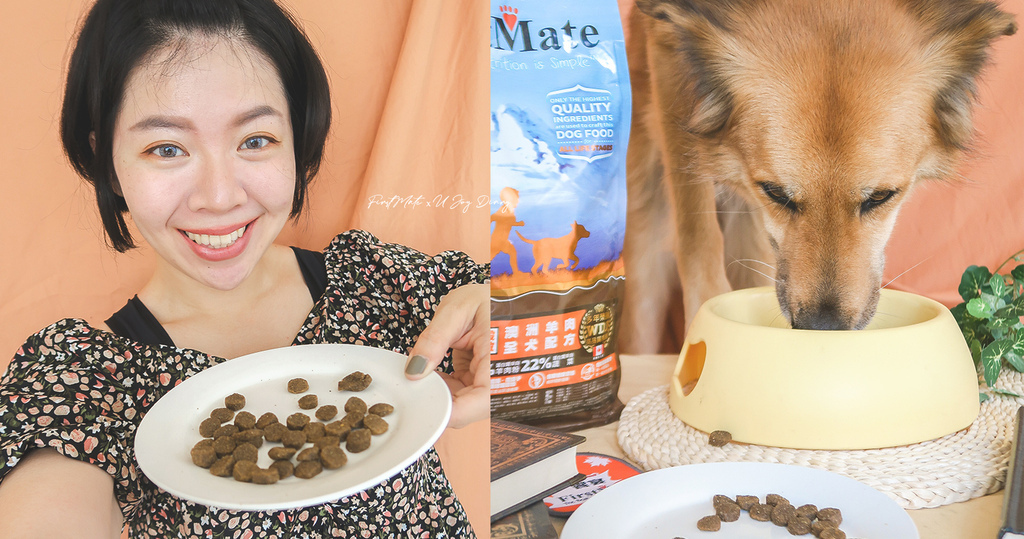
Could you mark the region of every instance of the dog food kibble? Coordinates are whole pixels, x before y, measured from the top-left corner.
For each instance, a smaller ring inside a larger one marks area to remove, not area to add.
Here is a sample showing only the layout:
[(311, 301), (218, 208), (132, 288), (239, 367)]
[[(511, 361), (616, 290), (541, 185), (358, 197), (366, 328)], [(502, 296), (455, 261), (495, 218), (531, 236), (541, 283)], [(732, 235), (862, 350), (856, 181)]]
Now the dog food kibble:
[(213, 441), (209, 439), (204, 439), (195, 445), (190, 452), (191, 458), (194, 464), (203, 468), (209, 468), (217, 459), (217, 454), (213, 446)]
[(289, 430), (286, 426), (280, 423), (275, 423), (266, 427), (263, 432), (265, 439), (269, 442), (281, 442), (283, 434)]
[(385, 420), (374, 414), (368, 414), (363, 419), (364, 426), (374, 435), (380, 435), (387, 431), (389, 426)]
[(269, 450), (268, 455), (272, 460), (288, 460), (297, 453), (297, 449), (289, 447), (274, 447)]
[(371, 432), (367, 429), (362, 428), (351, 430), (346, 438), (346, 449), (351, 453), (356, 453), (364, 451), (370, 447), (371, 439)]
[(296, 461), (302, 462), (315, 460), (319, 460), (319, 449), (314, 446), (314, 447), (307, 448), (300, 451), (296, 457)]
[(765, 504), (756, 503), (750, 506), (749, 511), (750, 517), (754, 520), (764, 522), (770, 521), (771, 518), (772, 506)]
[(237, 445), (232, 454), (236, 462), (247, 461), (255, 463), (258, 458), (258, 451), (256, 447), (248, 442)]
[(302, 397), (298, 400), (298, 404), (301, 409), (308, 410), (316, 408), (318, 405), (318, 399), (317, 395), (313, 394), (309, 394)]
[(243, 482), (251, 482), (254, 472), (259, 469), (255, 462), (247, 461), (236, 461), (233, 468), (232, 475), (236, 481)]
[(792, 518), (796, 516), (796, 509), (790, 503), (780, 503), (775, 505), (772, 511), (771, 517), (771, 521), (774, 525), (785, 527)]
[(234, 425), (229, 424), (221, 426), (214, 432), (213, 436), (215, 439), (226, 436), (232, 436), (238, 433), (239, 429)]
[(732, 441), (731, 433), (721, 430), (716, 430), (709, 435), (709, 445), (716, 447), (722, 447)]
[(709, 515), (711, 516), (706, 516), (698, 520), (697, 526), (698, 530), (705, 531), (719, 531), (721, 528), (721, 519), (716, 515)]
[(307, 424), (303, 431), (306, 434), (308, 443), (315, 443), (325, 435), (325, 425), (317, 422), (312, 422)]
[(302, 378), (296, 378), (289, 381), (287, 387), (289, 392), (295, 394), (303, 393), (308, 390), (309, 386), (307, 381)]
[(338, 411), (337, 407), (334, 405), (324, 405), (317, 409), (315, 413), (316, 418), (322, 421), (328, 421), (332, 419), (337, 415)]
[(219, 456), (230, 455), (234, 450), (237, 444), (237, 442), (230, 436), (223, 436), (214, 440), (213, 447), (218, 455)]
[(363, 418), (365, 414), (358, 412), (348, 412), (340, 421), (346, 424), (352, 428), (357, 428), (362, 426)]
[(846, 534), (841, 530), (835, 527), (826, 527), (822, 532), (819, 539), (846, 539)]
[(327, 446), (320, 450), (319, 456), (320, 461), (324, 468), (331, 470), (339, 468), (347, 463), (347, 457), (345, 453), (340, 447), (334, 446)]
[(230, 409), (225, 407), (226, 408), (217, 408), (211, 412), (210, 417), (216, 419), (222, 424), (227, 422), (231, 420), (234, 416), (234, 412)]
[(244, 396), (238, 393), (235, 393), (225, 398), (225, 406), (229, 409), (235, 411), (241, 410), (245, 405), (246, 400)]
[(311, 460), (309, 461), (304, 461), (295, 466), (293, 474), (297, 477), (304, 479), (309, 479), (321, 473), (322, 469), (321, 463), (317, 460)]
[(278, 473), (280, 479), (285, 479), (292, 476), (294, 472), (294, 465), (288, 460), (278, 460), (271, 464), (270, 468), (275, 469)]
[(328, 436), (335, 436), (343, 441), (352, 427), (341, 419), (328, 424), (325, 427), (325, 434)]
[(310, 421), (309, 416), (301, 412), (297, 412), (288, 416), (286, 423), (289, 430), (302, 430)]
[(816, 506), (812, 504), (806, 504), (797, 508), (797, 514), (801, 516), (807, 517), (808, 519), (813, 520), (817, 517), (817, 513), (818, 511)]
[(221, 477), (230, 477), (232, 474), (232, 470), (234, 466), (234, 458), (230, 455), (219, 458), (209, 469), (211, 474)]
[(759, 499), (757, 496), (747, 495), (737, 495), (736, 498), (736, 502), (742, 510), (749, 511), (752, 505), (759, 503)]
[(338, 384), (338, 389), (345, 391), (354, 391), (356, 392), (365, 390), (369, 386), (372, 381), (371, 375), (356, 371), (344, 377)]
[(369, 406), (368, 413), (374, 414), (380, 417), (384, 417), (390, 414), (394, 411), (394, 407), (390, 404), (386, 403), (379, 403)]
[(234, 438), (240, 443), (248, 443), (254, 445), (257, 449), (262, 446), (264, 439), (263, 431), (257, 428), (253, 428), (245, 431), (240, 432), (234, 435)]
[(276, 483), (280, 479), (279, 472), (276, 468), (272, 467), (264, 469), (256, 467), (258, 468), (252, 472), (252, 482), (255, 484), (259, 484), (263, 485)]
[(274, 413), (268, 412), (260, 416), (256, 423), (256, 428), (261, 429), (265, 429), (272, 424), (279, 423), (277, 416)]
[(733, 522), (738, 520), (741, 512), (740, 506), (731, 501), (716, 507), (716, 515), (720, 518), (722, 522)]
[(252, 413), (245, 411), (240, 411), (235, 417), (234, 425), (241, 431), (247, 430), (255, 428), (256, 422), (256, 418)]
[(736, 503), (732, 499), (727, 496), (723, 495), (714, 495), (712, 501), (713, 507), (716, 509), (725, 504), (729, 504)]
[(780, 503), (787, 504), (791, 504), (788, 500), (780, 495), (776, 494), (767, 494), (765, 503), (769, 505), (775, 506)]
[(842, 518), (841, 511), (836, 508), (825, 508), (817, 511), (817, 519), (823, 521), (834, 523), (836, 527), (842, 524)]
[(358, 397), (350, 397), (344, 406), (344, 410), (349, 413), (359, 413), (365, 415), (368, 410), (367, 404), (363, 400)]
[(811, 528), (811, 521), (807, 516), (795, 515), (789, 522), (787, 525), (787, 530), (792, 535), (804, 535), (809, 533)]
[(216, 419), (211, 417), (204, 420), (200, 423), (199, 430), (201, 436), (205, 438), (213, 437), (216, 430), (221, 427), (221, 422)]
[(300, 430), (287, 430), (282, 436), (281, 442), (285, 447), (289, 447), (297, 449), (301, 449), (306, 442), (306, 433)]
[(326, 447), (340, 447), (341, 437), (335, 436), (326, 435), (315, 442), (314, 443), (315, 446), (322, 449)]

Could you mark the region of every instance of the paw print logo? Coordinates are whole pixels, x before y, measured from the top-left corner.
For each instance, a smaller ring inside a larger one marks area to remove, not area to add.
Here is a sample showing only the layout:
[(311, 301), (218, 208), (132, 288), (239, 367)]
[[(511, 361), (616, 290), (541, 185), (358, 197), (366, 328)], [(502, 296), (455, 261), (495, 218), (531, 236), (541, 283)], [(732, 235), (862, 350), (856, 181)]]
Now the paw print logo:
[(503, 19), (506, 25), (506, 28), (513, 29), (518, 19), (517, 17), (518, 9), (507, 5), (503, 5), (498, 8), (502, 14)]

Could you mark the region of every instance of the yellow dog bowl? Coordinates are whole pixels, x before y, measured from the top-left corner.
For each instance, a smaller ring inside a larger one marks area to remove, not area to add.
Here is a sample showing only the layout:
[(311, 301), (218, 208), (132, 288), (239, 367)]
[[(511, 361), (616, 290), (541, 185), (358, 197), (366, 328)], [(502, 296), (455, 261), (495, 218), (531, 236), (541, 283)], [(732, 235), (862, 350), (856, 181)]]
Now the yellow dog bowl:
[(873, 322), (861, 331), (792, 330), (781, 313), (773, 287), (738, 290), (712, 298), (700, 308), (692, 323), (672, 378), (669, 402), (674, 414), (692, 427), (708, 432), (725, 429), (736, 441), (779, 447), (828, 450), (881, 448), (926, 441), (963, 429), (973, 422), (979, 411), (978, 379), (970, 353), (952, 315), (943, 305), (918, 295), (883, 289)]

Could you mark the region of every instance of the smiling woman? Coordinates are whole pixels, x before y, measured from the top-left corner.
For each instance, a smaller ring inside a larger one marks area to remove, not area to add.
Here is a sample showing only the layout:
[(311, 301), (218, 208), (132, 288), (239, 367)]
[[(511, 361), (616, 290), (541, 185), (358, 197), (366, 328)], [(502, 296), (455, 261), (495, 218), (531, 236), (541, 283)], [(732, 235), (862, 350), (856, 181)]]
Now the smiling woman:
[[(375, 194), (475, 197), (486, 190), (483, 136), (486, 87), (483, 38), (460, 30), (476, 10), (431, 0), (390, 4), (391, 30), (379, 32), (380, 9), (296, 2), (311, 40), (271, 0), (92, 2), (67, 1), (60, 5), (69, 19), (89, 10), (70, 60), (61, 124), (63, 146), (73, 168), (95, 188), (83, 191), (61, 163), (54, 121), (59, 105), (51, 98), (62, 77), (54, 69), (75, 25), (35, 13), (26, 19), (44, 21), (27, 31), (5, 19), (2, 35), (15, 38), (5, 59), (3, 125), (22, 127), (2, 134), (9, 171), (1, 199), (27, 209), (0, 212), (4, 227), (19, 237), (1, 251), (0, 345), (14, 355), (0, 386), (0, 536), (112, 536), (124, 525), (132, 535), (302, 535), (307, 529), (351, 536), (368, 530), (376, 537), (403, 537), (416, 529), (433, 537), (472, 537), (471, 524), (485, 528), (487, 440), (484, 422), (445, 436), (459, 451), (438, 444), (442, 459), (455, 464), (451, 487), (433, 449), (398, 476), (358, 496), (300, 511), (232, 514), (163, 493), (138, 472), (131, 443), (137, 423), (153, 403), (182, 380), (210, 366), (249, 352), (315, 342), (355, 342), (418, 356), (407, 369), (414, 380), (438, 366), (454, 397), (452, 427), (486, 418), (486, 287), (487, 269), (471, 260), (484, 252), (486, 207), (465, 213), (423, 208), (405, 213), (364, 203)], [(433, 257), (357, 230), (332, 236), (354, 226), (427, 252), (459, 248)], [(332, 117), (340, 119), (328, 145), (323, 144)], [(62, 519), (44, 518), (54, 504), (63, 508)], [(23, 338), (58, 317), (71, 315), (29, 337)], [(325, 72), (309, 40), (327, 60)], [(422, 69), (442, 62), (444, 71)]]

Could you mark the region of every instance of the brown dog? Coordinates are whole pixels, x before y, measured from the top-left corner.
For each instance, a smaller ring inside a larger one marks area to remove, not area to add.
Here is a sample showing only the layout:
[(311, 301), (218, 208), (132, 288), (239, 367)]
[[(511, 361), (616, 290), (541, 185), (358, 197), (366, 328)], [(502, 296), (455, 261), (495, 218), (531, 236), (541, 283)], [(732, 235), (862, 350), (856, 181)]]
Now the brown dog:
[[(972, 136), (971, 111), (976, 81), (992, 41), (1016, 31), (1015, 20), (992, 3), (973, 0), (639, 0), (630, 20), (629, 56), (634, 108), (628, 159), (629, 209), (625, 254), (627, 278), (624, 351), (678, 350), (681, 342), (667, 341), (661, 321), (684, 313), (687, 325), (704, 300), (734, 288), (774, 281), (782, 310), (794, 327), (812, 329), (862, 329), (874, 315), (881, 285), (885, 246), (904, 198), (919, 180), (948, 177)], [(682, 313), (671, 293), (682, 291)]]

